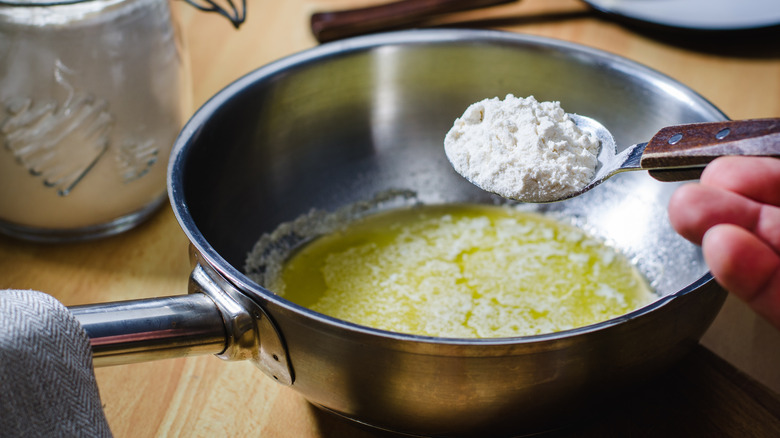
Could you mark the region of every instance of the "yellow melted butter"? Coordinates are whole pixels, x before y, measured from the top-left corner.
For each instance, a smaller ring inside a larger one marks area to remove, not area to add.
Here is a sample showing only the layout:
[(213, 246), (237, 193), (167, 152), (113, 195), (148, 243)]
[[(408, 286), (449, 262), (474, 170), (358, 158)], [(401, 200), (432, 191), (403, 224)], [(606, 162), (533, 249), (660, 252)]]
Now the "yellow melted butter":
[(644, 305), (656, 298), (641, 274), (624, 256), (577, 228), (537, 214), (520, 212), (507, 207), (458, 204), (409, 208), (384, 212), (355, 221), (339, 231), (318, 238), (299, 249), (284, 265), (280, 276), (266, 285), (296, 303), (331, 316), (363, 325), (397, 332), (442, 337), (479, 338), (521, 336), (554, 332), (592, 324), (624, 314)]

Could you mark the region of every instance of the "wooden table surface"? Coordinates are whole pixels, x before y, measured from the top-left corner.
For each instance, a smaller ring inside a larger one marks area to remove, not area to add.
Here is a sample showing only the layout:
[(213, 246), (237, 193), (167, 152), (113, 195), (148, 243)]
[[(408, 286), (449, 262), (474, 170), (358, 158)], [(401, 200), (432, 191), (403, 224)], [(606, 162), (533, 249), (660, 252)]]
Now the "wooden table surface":
[[(372, 433), (334, 419), (317, 411), (293, 390), (276, 384), (247, 362), (224, 362), (210, 355), (96, 369), (97, 379), (111, 428), (117, 437), (186, 436), (344, 437), (371, 437)], [(697, 37), (634, 29), (598, 15), (577, 0), (528, 0), (483, 11), (456, 14), (445, 21), (556, 38), (598, 48), (646, 64), (684, 83), (714, 103), (731, 118), (780, 117), (780, 33), (721, 37), (711, 35)], [(188, 242), (167, 205), (140, 227), (122, 235), (91, 242), (60, 245), (37, 245), (0, 236), (0, 288), (28, 288), (47, 292), (67, 305), (173, 295), (185, 293), (189, 273)], [(312, 12), (375, 4), (377, 0), (248, 0), (248, 20), (238, 31), (217, 15), (204, 14), (180, 1), (172, 3), (191, 59), (195, 108), (234, 79), (262, 65), (317, 44), (309, 29), (308, 20)], [(632, 417), (648, 431), (685, 431), (687, 435), (715, 431), (711, 418), (688, 424), (687, 429), (659, 428), (708, 409), (720, 417), (739, 414), (758, 425), (758, 432), (744, 436), (777, 433), (777, 404), (773, 394), (712, 357), (702, 348), (675, 371), (677, 382), (694, 382), (676, 394), (672, 385), (646, 393), (642, 397), (653, 402), (652, 416)], [(731, 298), (704, 339), (702, 344), (775, 391), (780, 391), (780, 334)], [(620, 436), (632, 427), (625, 421), (588, 426), (571, 435), (599, 435), (609, 430)], [(727, 392), (706, 399), (709, 404), (700, 406), (701, 391), (719, 382), (736, 382)], [(755, 402), (762, 412), (745, 413), (731, 409), (730, 398), (744, 405)], [(669, 410), (657, 408), (668, 403)]]

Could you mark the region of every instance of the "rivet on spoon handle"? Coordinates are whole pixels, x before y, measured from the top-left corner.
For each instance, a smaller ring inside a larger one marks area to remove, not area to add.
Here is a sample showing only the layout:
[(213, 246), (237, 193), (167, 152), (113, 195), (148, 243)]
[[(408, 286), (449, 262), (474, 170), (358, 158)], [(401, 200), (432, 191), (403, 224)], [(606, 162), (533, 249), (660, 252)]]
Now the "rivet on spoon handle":
[(648, 143), (641, 157), (641, 168), (649, 170), (650, 175), (662, 181), (679, 181), (699, 178), (704, 166), (716, 158), (724, 155), (739, 156), (765, 156), (780, 157), (780, 118), (772, 118), (679, 125), (662, 128)]

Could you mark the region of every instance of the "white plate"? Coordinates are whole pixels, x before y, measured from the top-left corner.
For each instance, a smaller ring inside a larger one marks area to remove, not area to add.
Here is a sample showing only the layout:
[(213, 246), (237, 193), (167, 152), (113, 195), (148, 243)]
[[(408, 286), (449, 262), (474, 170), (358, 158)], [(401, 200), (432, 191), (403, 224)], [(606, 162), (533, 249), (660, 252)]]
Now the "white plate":
[(600, 11), (650, 23), (679, 28), (698, 30), (728, 30), (751, 29), (780, 25), (780, 0), (584, 0), (591, 6)]

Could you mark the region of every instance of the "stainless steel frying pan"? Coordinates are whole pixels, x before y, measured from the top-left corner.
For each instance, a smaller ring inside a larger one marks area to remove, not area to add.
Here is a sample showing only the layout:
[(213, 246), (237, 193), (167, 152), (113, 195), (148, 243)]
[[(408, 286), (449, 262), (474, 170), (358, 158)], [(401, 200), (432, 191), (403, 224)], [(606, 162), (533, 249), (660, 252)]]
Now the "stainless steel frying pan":
[(655, 303), (616, 319), (564, 332), (521, 338), (483, 339), (430, 338), (386, 332), (343, 322), (293, 304), (250, 280), (243, 270), (245, 258), (260, 235), (314, 208), (329, 211), (391, 189), (412, 190), (425, 202), (498, 202), (454, 173), (443, 154), (442, 137), (467, 105), (482, 98), (512, 94), (560, 101), (567, 111), (588, 115), (609, 125), (619, 145), (649, 137), (661, 127), (673, 124), (726, 119), (718, 109), (686, 87), (646, 67), (603, 52), (560, 41), (492, 31), (426, 30), (373, 35), (326, 44), (257, 69), (220, 91), (195, 114), (176, 141), (169, 169), (169, 193), (176, 216), (192, 243), (193, 272), (188, 295), (72, 308), (91, 335), (97, 366), (210, 352), (228, 360), (252, 359), (270, 377), (292, 387), (317, 406), (374, 427), (424, 436), (505, 435), (528, 433), (556, 426), (580, 405), (611, 395), (672, 365), (698, 341), (726, 298), (710, 276), (699, 249), (674, 233), (666, 218), (666, 202), (678, 183), (661, 183), (642, 173), (621, 174), (583, 196), (560, 203), (535, 206), (540, 212), (565, 218), (598, 235), (633, 259), (661, 296)]

